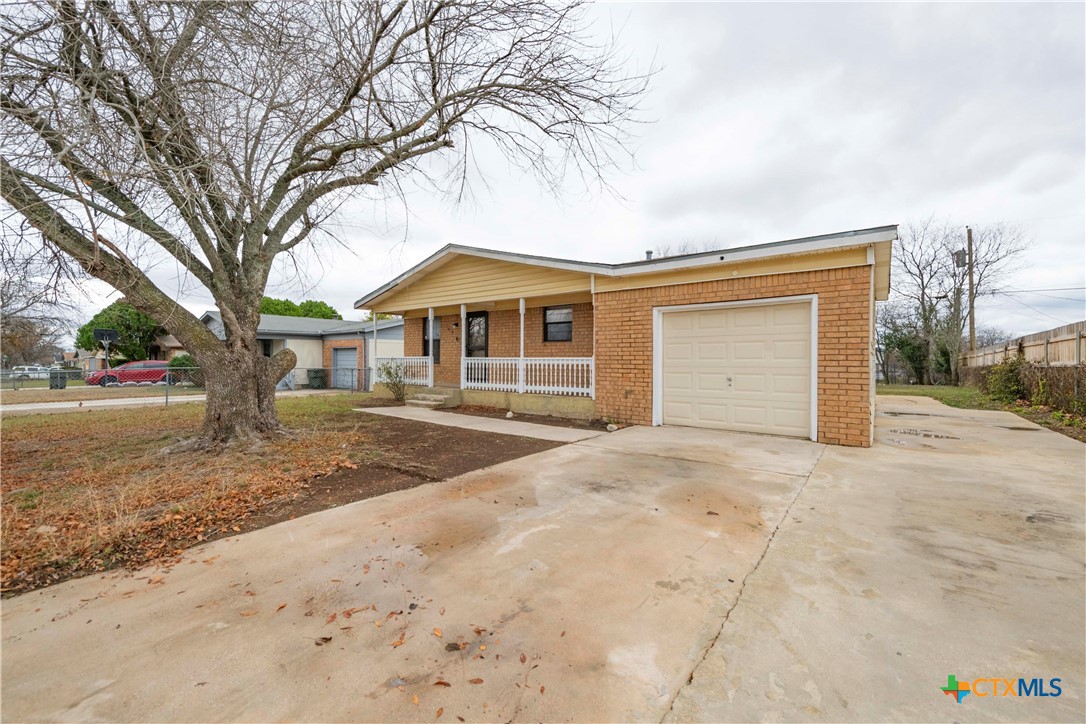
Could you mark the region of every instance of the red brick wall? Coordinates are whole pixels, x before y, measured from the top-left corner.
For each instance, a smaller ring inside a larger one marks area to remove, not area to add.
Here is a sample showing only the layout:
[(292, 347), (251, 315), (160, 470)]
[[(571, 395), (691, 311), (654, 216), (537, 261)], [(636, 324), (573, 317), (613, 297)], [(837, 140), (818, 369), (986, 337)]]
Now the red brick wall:
[(848, 268), (784, 274), (601, 293), (596, 293), (596, 411), (600, 417), (644, 425), (652, 423), (653, 346), (652, 307), (813, 294), (818, 294), (818, 437), (820, 442), (868, 447), (870, 438), (870, 266)]

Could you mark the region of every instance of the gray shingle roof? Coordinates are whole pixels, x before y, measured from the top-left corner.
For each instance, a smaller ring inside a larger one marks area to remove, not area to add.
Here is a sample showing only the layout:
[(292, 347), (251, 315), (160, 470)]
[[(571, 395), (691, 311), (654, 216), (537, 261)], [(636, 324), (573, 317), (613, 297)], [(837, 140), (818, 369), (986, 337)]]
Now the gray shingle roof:
[[(311, 336), (322, 336), (328, 334), (337, 334), (372, 331), (374, 323), (366, 321), (335, 320), (277, 315), (261, 314), (257, 334), (269, 334)], [(378, 330), (403, 325), (402, 319), (379, 320), (377, 324)], [(203, 318), (210, 318), (221, 325), (221, 313), (216, 310), (210, 310), (204, 313)]]

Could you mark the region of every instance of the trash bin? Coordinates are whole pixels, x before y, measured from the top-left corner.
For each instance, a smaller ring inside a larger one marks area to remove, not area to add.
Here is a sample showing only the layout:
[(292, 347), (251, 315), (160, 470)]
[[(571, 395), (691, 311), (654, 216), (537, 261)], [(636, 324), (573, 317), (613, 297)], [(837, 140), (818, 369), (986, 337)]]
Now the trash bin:
[(308, 387), (312, 389), (325, 389), (327, 384), (326, 374), (326, 370), (318, 368), (319, 369), (309, 369), (307, 372)]
[(49, 389), (66, 389), (67, 383), (67, 372), (62, 369), (50, 369), (49, 384)]

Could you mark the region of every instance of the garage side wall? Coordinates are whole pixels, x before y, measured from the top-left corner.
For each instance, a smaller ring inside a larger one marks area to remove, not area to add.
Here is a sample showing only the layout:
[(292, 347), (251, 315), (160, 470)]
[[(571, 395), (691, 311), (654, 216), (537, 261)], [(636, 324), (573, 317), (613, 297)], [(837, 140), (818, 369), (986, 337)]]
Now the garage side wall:
[(871, 440), (871, 395), (870, 336), (872, 311), (870, 266), (842, 268), (598, 293), (595, 297), (596, 411), (598, 416), (636, 424), (652, 425), (653, 337), (653, 307), (719, 302), (818, 294), (818, 440), (823, 443), (868, 447)]

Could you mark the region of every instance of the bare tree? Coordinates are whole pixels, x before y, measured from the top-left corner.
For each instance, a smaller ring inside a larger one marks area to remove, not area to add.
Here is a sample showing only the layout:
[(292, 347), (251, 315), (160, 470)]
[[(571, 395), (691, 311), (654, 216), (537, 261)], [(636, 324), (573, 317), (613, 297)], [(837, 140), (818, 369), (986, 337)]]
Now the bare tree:
[(25, 229), (4, 226), (4, 242), (0, 247), (0, 351), (6, 364), (27, 364), (47, 361), (56, 352), (62, 351), (62, 343), (73, 327), (79, 313), (70, 295), (78, 273), (69, 260), (59, 253), (39, 244), (26, 244)]
[[(969, 302), (968, 269), (965, 265), (966, 226), (932, 218), (905, 225), (900, 232), (900, 239), (894, 253), (894, 288), (896, 296), (909, 304), (916, 321), (917, 333), (928, 349), (929, 358), (922, 382), (931, 383), (933, 373), (943, 373), (955, 379), (968, 315)], [(973, 228), (974, 304), (979, 299), (999, 292), (1006, 277), (1027, 246), (1026, 236), (1018, 227), (1001, 223)]]
[[(459, 190), (467, 177), (469, 142), (490, 142), (510, 159), (554, 186), (569, 167), (600, 181), (624, 145), (648, 76), (623, 72), (612, 41), (596, 42), (585, 32), (583, 6), (524, 0), (502, 3), (410, 2), (135, 2), (35, 0), (6, 12), (0, 56), (0, 103), (6, 145), (0, 164), (3, 200), (40, 232), (45, 245), (72, 257), (85, 271), (117, 288), (134, 306), (163, 323), (199, 362), (207, 374), (208, 404), (199, 444), (245, 439), (280, 429), (273, 400), (275, 385), (297, 362), (291, 350), (264, 359), (255, 339), (259, 307), (274, 261), (313, 240), (349, 194), (394, 192), (405, 179), (421, 179), (437, 188)], [(226, 338), (221, 341), (149, 278), (150, 270), (167, 260), (212, 294), (222, 315)]]
[(990, 326), (981, 326), (976, 331), (976, 343), (978, 348), (1001, 344), (1010, 340), (1014, 339), (1019, 335), (1001, 328)]
[(719, 250), (721, 247), (717, 240), (709, 240), (698, 242), (688, 239), (674, 244), (666, 243), (657, 244), (654, 250), (654, 258), (663, 258)]

